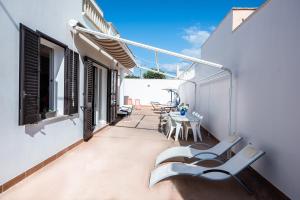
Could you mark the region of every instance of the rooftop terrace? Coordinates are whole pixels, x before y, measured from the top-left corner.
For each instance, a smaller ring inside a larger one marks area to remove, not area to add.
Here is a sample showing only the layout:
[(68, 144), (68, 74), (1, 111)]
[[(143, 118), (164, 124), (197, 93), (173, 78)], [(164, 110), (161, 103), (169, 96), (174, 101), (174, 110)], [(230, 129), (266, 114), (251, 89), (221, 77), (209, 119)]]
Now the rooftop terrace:
[[(163, 181), (150, 188), (148, 186), (150, 173), (154, 168), (155, 159), (158, 154), (165, 149), (172, 146), (185, 145), (192, 142), (188, 141), (183, 143), (172, 140), (167, 140), (165, 136), (159, 129), (159, 114), (154, 113), (150, 108), (145, 107), (141, 110), (134, 111), (130, 117), (122, 119), (114, 126), (110, 126), (98, 133), (88, 142), (82, 143), (45, 167), (35, 173), (9, 189), (0, 195), (0, 200), (39, 199), (48, 200), (73, 199), (147, 199), (156, 200), (199, 199), (228, 199), (232, 200), (237, 199), (281, 199), (277, 192), (251, 170), (247, 170), (240, 175), (256, 193), (251, 196), (246, 192), (233, 180), (222, 182), (212, 182), (189, 177), (179, 177)], [(211, 144), (218, 142), (212, 136), (208, 137), (204, 132), (204, 141)]]

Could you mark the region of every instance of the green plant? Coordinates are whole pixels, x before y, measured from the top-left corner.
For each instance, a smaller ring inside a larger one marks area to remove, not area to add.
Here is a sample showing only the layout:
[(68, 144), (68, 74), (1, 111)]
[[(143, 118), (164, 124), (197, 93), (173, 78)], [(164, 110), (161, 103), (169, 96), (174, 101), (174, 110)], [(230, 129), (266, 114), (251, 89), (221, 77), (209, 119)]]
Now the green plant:
[(139, 79), (141, 77), (137, 76), (136, 76), (132, 74), (133, 75), (129, 75), (125, 76), (125, 78), (132, 79)]
[(183, 105), (179, 107), (180, 110), (184, 110), (186, 113), (189, 108), (187, 105), (186, 105)]
[(152, 71), (148, 71), (144, 73), (143, 76), (145, 79), (166, 79), (166, 76), (163, 74)]

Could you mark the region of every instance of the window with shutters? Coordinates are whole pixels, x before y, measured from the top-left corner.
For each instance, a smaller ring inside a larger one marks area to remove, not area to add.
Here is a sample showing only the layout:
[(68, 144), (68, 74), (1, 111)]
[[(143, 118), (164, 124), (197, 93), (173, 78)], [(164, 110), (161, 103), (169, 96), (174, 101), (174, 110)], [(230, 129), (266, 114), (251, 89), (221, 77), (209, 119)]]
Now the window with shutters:
[(79, 80), (78, 76), (79, 66), (79, 55), (75, 52), (69, 50), (66, 45), (40, 32), (31, 29), (21, 24), (20, 27), (20, 58), (19, 105), (19, 125), (32, 124), (44, 119), (61, 115), (78, 113), (78, 90)]
[(64, 114), (66, 115), (70, 115), (78, 113), (78, 100), (79, 80), (79, 54), (76, 52), (69, 49), (66, 49), (65, 54), (65, 62), (64, 67), (65, 65), (64, 76), (64, 83), (65, 81), (64, 88)]
[(64, 48), (61, 47), (43, 38), (40, 38), (40, 46), (39, 50), (40, 62), (40, 69), (39, 74), (40, 72), (39, 90), (40, 88), (39, 112), (41, 119), (44, 119), (57, 116), (59, 115), (63, 115), (64, 103), (63, 101), (64, 95), (63, 91), (64, 87)]

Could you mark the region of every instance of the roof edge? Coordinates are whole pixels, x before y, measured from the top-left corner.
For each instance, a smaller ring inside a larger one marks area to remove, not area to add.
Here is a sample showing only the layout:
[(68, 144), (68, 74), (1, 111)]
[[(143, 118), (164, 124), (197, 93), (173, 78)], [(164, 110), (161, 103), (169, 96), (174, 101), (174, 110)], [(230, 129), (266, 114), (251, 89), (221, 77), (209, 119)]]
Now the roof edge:
[[(205, 45), (214, 34), (219, 28), (220, 26), (228, 16), (230, 14), (234, 11), (232, 10), (255, 10), (245, 21), (245, 22), (249, 20), (249, 18), (250, 18), (264, 7), (271, 1), (273, 0), (264, 0), (266, 1), (259, 6), (257, 7), (233, 7), (229, 10), (225, 16), (221, 21), (211, 33), (209, 37), (206, 40), (201, 46), (201, 48)], [(235, 32), (241, 25), (241, 24), (234, 30), (232, 31)], [(243, 22), (242, 24), (244, 24)]]

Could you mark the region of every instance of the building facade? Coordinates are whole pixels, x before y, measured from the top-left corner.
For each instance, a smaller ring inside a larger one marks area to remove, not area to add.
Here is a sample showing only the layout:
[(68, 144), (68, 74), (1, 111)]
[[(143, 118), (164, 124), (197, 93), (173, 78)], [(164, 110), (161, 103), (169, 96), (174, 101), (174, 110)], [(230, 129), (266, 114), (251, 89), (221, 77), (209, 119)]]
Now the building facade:
[[(258, 161), (253, 165), (254, 169), (280, 190), (293, 199), (300, 199), (300, 193), (298, 187), (300, 160), (298, 154), (298, 144), (300, 140), (299, 132), (300, 128), (299, 124), (300, 112), (298, 104), (300, 100), (300, 94), (298, 90), (300, 69), (298, 62), (300, 41), (298, 38), (300, 34), (300, 27), (297, 20), (300, 16), (298, 10), (300, 2), (296, 0), (283, 1), (279, 0), (270, 0), (256, 10), (251, 9), (235, 8), (230, 11), (202, 47), (202, 58), (208, 60), (219, 63), (233, 71), (232, 131), (242, 136), (245, 143), (251, 142), (266, 152), (265, 158)], [(208, 81), (201, 81), (201, 74), (205, 73), (205, 69), (200, 64), (189, 72), (190, 78), (198, 83), (196, 108), (204, 117), (203, 126), (221, 140), (228, 135), (229, 91), (230, 84), (229, 76), (221, 76)], [(186, 84), (181, 86), (181, 94), (184, 101), (189, 101), (191, 93), (187, 88), (192, 86)]]
[[(0, 121), (1, 130), (0, 137), (0, 151), (1, 155), (0, 176), (0, 185), (2, 185), (39, 165), (63, 150), (83, 140), (88, 140), (96, 131), (110, 123), (114, 122), (119, 101), (119, 86), (122, 81), (124, 72), (133, 66), (125, 66), (118, 59), (94, 40), (72, 30), (69, 25), (70, 20), (76, 20), (80, 26), (108, 34), (115, 35), (119, 34), (111, 23), (106, 22), (102, 11), (93, 0), (67, 0), (63, 1), (43, 0), (30, 0), (25, 2), (5, 0), (0, 2), (0, 23), (3, 28), (0, 34), (1, 41), (0, 56), (1, 69), (0, 78), (1, 85), (0, 89), (1, 109)], [(130, 54), (125, 44), (118, 44), (126, 54)]]

